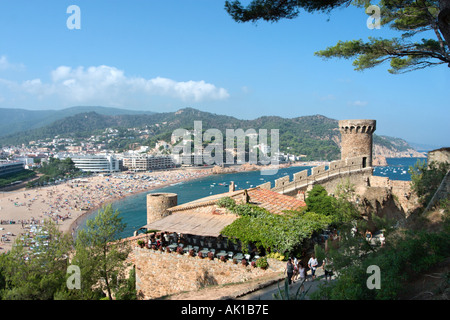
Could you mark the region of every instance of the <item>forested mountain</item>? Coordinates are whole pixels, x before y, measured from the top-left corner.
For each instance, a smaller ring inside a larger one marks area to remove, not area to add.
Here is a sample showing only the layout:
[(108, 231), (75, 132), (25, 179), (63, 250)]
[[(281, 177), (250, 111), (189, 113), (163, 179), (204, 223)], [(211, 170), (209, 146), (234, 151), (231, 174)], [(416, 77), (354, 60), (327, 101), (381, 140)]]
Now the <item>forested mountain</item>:
[(140, 111), (134, 111), (122, 109), (94, 106), (78, 106), (76, 107), (72, 107), (60, 110), (33, 110), (4, 108), (0, 108), (0, 137), (9, 135), (26, 130), (40, 128), (61, 119), (78, 114), (88, 112), (95, 112), (99, 114), (106, 115), (140, 114), (151, 114), (154, 112)]
[[(179, 128), (194, 129), (194, 121), (202, 121), (202, 129), (206, 130), (211, 128), (220, 129), (225, 139), (226, 129), (279, 129), (280, 139), (280, 151), (298, 155), (306, 155), (306, 160), (332, 160), (340, 157), (338, 121), (321, 115), (305, 116), (289, 119), (272, 116), (266, 116), (251, 120), (241, 120), (233, 117), (205, 112), (190, 108), (185, 108), (175, 112), (148, 114), (130, 114), (106, 115), (95, 112), (81, 113), (58, 120), (41, 128), (20, 132), (0, 138), (0, 145), (16, 145), (48, 138), (60, 137), (83, 138), (101, 134), (108, 128), (119, 129), (120, 135), (124, 138), (128, 133), (128, 138), (125, 144), (109, 143), (108, 147), (115, 149), (125, 149), (130, 145), (136, 143), (153, 147), (158, 140), (164, 140), (169, 142), (173, 131)], [(395, 151), (403, 151), (410, 147), (404, 140), (382, 136), (375, 136), (374, 143)], [(134, 131), (130, 134), (128, 128), (134, 128), (147, 131), (139, 137)]]

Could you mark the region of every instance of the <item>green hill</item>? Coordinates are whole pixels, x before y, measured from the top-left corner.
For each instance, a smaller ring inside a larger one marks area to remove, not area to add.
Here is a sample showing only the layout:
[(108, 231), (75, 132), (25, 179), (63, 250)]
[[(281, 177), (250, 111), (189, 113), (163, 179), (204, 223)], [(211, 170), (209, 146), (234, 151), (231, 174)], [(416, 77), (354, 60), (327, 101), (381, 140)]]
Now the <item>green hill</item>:
[(59, 110), (33, 110), (4, 108), (0, 108), (0, 137), (12, 135), (12, 134), (27, 130), (40, 128), (53, 123), (58, 120), (81, 113), (91, 112), (95, 112), (99, 114), (106, 115), (140, 114), (151, 114), (154, 112), (140, 111), (134, 111), (122, 109), (94, 106), (77, 106)]
[[(205, 112), (190, 108), (185, 108), (176, 112), (145, 114), (122, 114), (108, 115), (91, 112), (76, 114), (56, 121), (40, 128), (20, 132), (0, 138), (0, 145), (16, 145), (44, 139), (52, 139), (56, 136), (75, 138), (83, 138), (102, 134), (106, 128), (112, 128), (119, 129), (119, 135), (107, 146), (112, 149), (126, 149), (132, 142), (153, 147), (158, 140), (164, 140), (169, 141), (173, 131), (178, 128), (193, 129), (195, 121), (202, 121), (203, 131), (212, 128), (219, 129), (225, 137), (226, 129), (279, 129), (280, 139), (280, 151), (298, 155), (306, 155), (306, 160), (332, 160), (340, 158), (338, 121), (321, 115), (305, 116), (289, 119), (272, 116), (266, 116), (251, 120), (241, 120), (233, 117)], [(375, 143), (379, 143), (393, 150), (400, 151), (409, 146), (403, 139), (383, 137), (374, 137)], [(134, 131), (128, 132), (129, 128), (146, 129), (148, 137), (142, 138), (136, 137)]]

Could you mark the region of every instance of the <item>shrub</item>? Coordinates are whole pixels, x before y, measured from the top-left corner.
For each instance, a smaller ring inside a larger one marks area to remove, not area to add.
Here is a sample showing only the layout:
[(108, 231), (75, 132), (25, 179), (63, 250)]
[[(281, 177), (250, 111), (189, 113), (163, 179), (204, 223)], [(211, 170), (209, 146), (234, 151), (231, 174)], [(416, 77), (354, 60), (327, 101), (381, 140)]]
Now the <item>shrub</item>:
[(244, 266), (248, 266), (246, 265), (248, 264), (246, 259), (245, 258), (241, 260), (241, 264)]
[(176, 251), (177, 251), (178, 254), (183, 254), (184, 252), (183, 253), (183, 248), (181, 247), (177, 247)]
[(268, 258), (272, 258), (280, 261), (284, 261), (285, 260), (285, 256), (280, 254), (279, 252), (273, 252), (269, 253), (266, 257)]
[(227, 259), (226, 256), (222, 255), (220, 258), (221, 261), (226, 262)]
[(202, 252), (198, 252), (198, 256), (201, 260), (203, 257), (203, 256)]
[(256, 262), (256, 266), (257, 266), (263, 269), (267, 269), (269, 265), (267, 261), (267, 258), (265, 257), (260, 257)]
[(214, 258), (214, 253), (210, 252), (208, 254), (208, 258), (211, 260), (215, 259)]
[(194, 257), (195, 255), (195, 251), (192, 249), (190, 249), (189, 252), (189, 256)]
[(216, 202), (217, 206), (226, 208), (231, 209), (235, 207), (236, 205), (236, 204), (235, 200), (229, 197), (224, 197), (220, 199)]

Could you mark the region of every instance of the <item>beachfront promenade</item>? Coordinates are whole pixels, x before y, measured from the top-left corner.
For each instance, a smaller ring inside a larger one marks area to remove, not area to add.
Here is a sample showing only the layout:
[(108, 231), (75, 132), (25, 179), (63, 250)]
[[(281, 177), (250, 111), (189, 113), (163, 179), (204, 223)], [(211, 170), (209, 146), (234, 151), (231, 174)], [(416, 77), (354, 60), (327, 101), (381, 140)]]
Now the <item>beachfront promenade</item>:
[(43, 224), (45, 220), (51, 219), (59, 225), (62, 232), (73, 232), (77, 225), (77, 220), (106, 204), (136, 193), (148, 191), (175, 183), (201, 178), (211, 174), (211, 170), (194, 169), (186, 170), (178, 170), (160, 171), (148, 173), (137, 173), (131, 174), (119, 173), (109, 176), (96, 176), (80, 179), (75, 179), (56, 185), (31, 189), (23, 189), (12, 192), (0, 192), (0, 253), (10, 250), (16, 238), (28, 232), (30, 228)]

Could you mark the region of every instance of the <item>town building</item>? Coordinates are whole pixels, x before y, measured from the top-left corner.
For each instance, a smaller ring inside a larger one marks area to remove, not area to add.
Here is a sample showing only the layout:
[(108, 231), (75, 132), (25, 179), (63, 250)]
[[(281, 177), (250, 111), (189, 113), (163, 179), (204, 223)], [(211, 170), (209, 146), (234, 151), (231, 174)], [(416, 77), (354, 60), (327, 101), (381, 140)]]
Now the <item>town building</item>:
[(111, 155), (75, 155), (73, 156), (69, 156), (74, 163), (77, 168), (85, 172), (101, 173), (106, 172), (116, 172), (120, 171), (120, 160)]
[(23, 169), (24, 171), (24, 163), (20, 161), (8, 161), (0, 160), (0, 177), (3, 176), (22, 171)]

